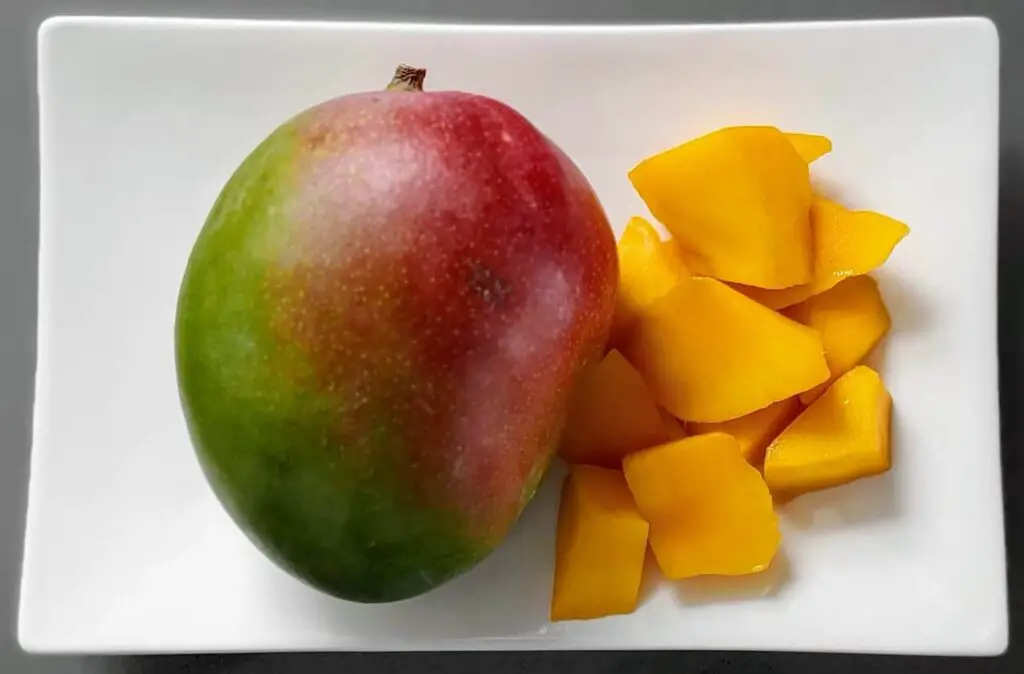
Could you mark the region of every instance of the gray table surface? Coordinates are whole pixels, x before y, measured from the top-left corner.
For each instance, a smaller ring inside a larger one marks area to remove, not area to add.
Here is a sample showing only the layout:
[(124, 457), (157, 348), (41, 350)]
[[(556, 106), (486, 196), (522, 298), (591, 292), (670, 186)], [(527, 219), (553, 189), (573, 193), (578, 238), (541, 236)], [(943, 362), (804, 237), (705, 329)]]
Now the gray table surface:
[[(0, 283), (0, 673), (243, 672), (326, 672), (349, 668), (362, 671), (515, 672), (600, 672), (667, 671), (703, 672), (997, 672), (1024, 671), (1021, 660), (1024, 614), (1022, 471), (1018, 449), (1024, 436), (1021, 376), (1024, 372), (1023, 318), (1009, 310), (1024, 294), (1024, 265), (1015, 264), (1024, 254), (1024, 91), (1020, 68), (1024, 60), (1024, 2), (1017, 0), (525, 0), (0, 0)], [(1003, 67), (1002, 84), (1000, 244), (1000, 367), (1004, 465), (1011, 594), (1011, 647), (1007, 657), (983, 660), (708, 653), (615, 654), (347, 654), (124, 658), (32, 657), (21, 652), (14, 635), (26, 497), (35, 350), (38, 171), (35, 84), (35, 33), (40, 21), (55, 14), (168, 15), (271, 18), (363, 18), (517, 22), (695, 22), (882, 17), (967, 14), (992, 16), (1000, 29)]]

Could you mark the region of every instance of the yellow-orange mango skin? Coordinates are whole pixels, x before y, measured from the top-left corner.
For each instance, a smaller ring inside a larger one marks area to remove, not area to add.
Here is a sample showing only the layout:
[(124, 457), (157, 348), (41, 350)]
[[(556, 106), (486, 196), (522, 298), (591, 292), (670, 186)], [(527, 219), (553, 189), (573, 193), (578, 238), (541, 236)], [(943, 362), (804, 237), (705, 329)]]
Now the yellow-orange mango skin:
[(669, 430), (652, 394), (636, 369), (617, 350), (611, 350), (602, 361), (585, 372), (570, 401), (567, 423), (559, 453), (569, 463), (585, 463), (619, 468), (623, 455), (669, 440)]
[(887, 471), (891, 466), (890, 447), (891, 398), (878, 374), (867, 366), (858, 366), (837, 380), (769, 445), (764, 464), (764, 477), (773, 493), (790, 496), (838, 485)]
[(563, 485), (558, 522), (554, 584), (550, 613), (553, 621), (592, 619), (609, 615), (629, 613), (635, 610), (643, 574), (649, 526), (639, 514), (621, 471), (581, 465), (572, 467)]
[(906, 224), (884, 215), (869, 211), (851, 211), (831, 200), (815, 195), (811, 209), (811, 227), (814, 250), (814, 277), (812, 282), (806, 285), (776, 290), (752, 287), (738, 287), (744, 294), (773, 309), (780, 309), (794, 305), (832, 288), (845, 279), (868, 273), (884, 264), (896, 246), (910, 231)]
[(703, 575), (742, 575), (759, 572), (768, 567), (777, 552), (781, 539), (770, 493), (759, 472), (745, 461), (734, 438), (721, 432), (687, 438), (627, 456), (623, 463), (626, 479), (640, 513), (650, 524), (650, 544), (661, 571), (668, 579), (680, 579)]
[(832, 141), (827, 137), (820, 135), (797, 133), (785, 133), (786, 137), (803, 160), (808, 163), (811, 163), (832, 151)]
[(784, 288), (812, 281), (812, 244), (808, 222), (811, 193), (808, 165), (781, 131), (772, 127), (732, 127), (721, 129), (646, 159), (629, 172), (630, 180), (655, 217), (664, 224), (681, 246), (693, 254), (690, 263), (692, 273), (763, 288)]
[(637, 368), (661, 405), (678, 418), (696, 422), (720, 422), (740, 417), (810, 389), (827, 380), (829, 374), (819, 333), (763, 306), (717, 280), (701, 277), (693, 277), (680, 281), (673, 290), (648, 308), (623, 353)]
[(817, 398), (829, 384), (865, 359), (888, 332), (891, 326), (891, 320), (875, 279), (866, 275), (851, 278), (823, 293), (785, 310), (785, 315), (818, 331), (821, 336), (831, 374), (830, 381), (803, 394), (799, 397), (805, 405)]
[(691, 276), (685, 262), (683, 251), (670, 241), (663, 241), (652, 224), (640, 217), (634, 217), (629, 221), (617, 247), (619, 261), (620, 279), (616, 310), (610, 341), (612, 345), (621, 343), (642, 315), (645, 308), (671, 290), (679, 279)]
[(788, 424), (792, 422), (803, 408), (797, 397), (791, 397), (762, 409), (730, 421), (711, 423), (694, 422), (687, 424), (688, 431), (694, 435), (718, 432), (725, 433), (735, 438), (745, 459), (753, 466), (760, 466), (763, 461), (767, 446)]

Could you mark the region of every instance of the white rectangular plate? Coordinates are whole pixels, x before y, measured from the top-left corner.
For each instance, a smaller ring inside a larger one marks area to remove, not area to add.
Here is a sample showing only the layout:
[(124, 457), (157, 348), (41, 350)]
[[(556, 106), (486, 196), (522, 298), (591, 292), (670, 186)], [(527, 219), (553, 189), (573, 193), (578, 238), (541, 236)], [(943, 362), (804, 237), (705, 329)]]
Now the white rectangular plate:
[[(40, 29), (41, 230), (37, 380), (29, 504), (19, 622), (20, 643), (31, 651), (137, 652), (354, 649), (751, 649), (994, 654), (1008, 643), (999, 451), (996, 337), (996, 254), (998, 37), (992, 23), (978, 19), (733, 26), (521, 27), (68, 18), (48, 21)], [(462, 578), (426, 596), (395, 605), (365, 606), (337, 601), (307, 588), (266, 561), (228, 519), (208, 489), (192, 452), (177, 399), (172, 330), (177, 291), (190, 248), (218, 192), (236, 165), (277, 124), (306, 106), (343, 93), (382, 87), (401, 60), (429, 67), (428, 88), (472, 90), (502, 99), (523, 112), (572, 156), (590, 178), (618, 229), (643, 207), (625, 175), (640, 158), (720, 126), (749, 123), (828, 134), (836, 151), (813, 166), (815, 177), (852, 207), (879, 209), (909, 223), (913, 231), (879, 276), (894, 320), (882, 371), (895, 400), (895, 469), (885, 476), (803, 498), (783, 508), (784, 558), (766, 574), (729, 583), (707, 580), (657, 588), (634, 614), (589, 622), (548, 624), (557, 480), (553, 475), (500, 551)]]

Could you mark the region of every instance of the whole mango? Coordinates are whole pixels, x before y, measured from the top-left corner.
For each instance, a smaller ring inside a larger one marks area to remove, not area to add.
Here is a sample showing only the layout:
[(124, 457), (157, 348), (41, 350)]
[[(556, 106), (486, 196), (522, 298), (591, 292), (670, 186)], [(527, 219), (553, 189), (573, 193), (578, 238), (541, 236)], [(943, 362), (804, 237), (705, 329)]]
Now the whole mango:
[(426, 592), (474, 566), (501, 541), (536, 490), (560, 438), (570, 391), (583, 369), (600, 359), (612, 322), (618, 273), (615, 240), (605, 214), (586, 177), (557, 146), (514, 109), (492, 98), (457, 91), (423, 92), (424, 71), (402, 66), (386, 90), (342, 96), (307, 109), (272, 132), (240, 165), (219, 196), (191, 252), (180, 291), (176, 322), (176, 357), (180, 395), (192, 442), (209, 482), (231, 516), (267, 556), (309, 584), (338, 597), (363, 602), (393, 601)]

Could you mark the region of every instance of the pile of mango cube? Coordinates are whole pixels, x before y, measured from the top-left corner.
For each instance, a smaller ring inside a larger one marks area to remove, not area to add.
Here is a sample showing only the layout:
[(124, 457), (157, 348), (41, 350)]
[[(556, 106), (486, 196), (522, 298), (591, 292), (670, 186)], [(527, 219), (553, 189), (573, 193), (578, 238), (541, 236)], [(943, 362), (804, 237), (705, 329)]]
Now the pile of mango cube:
[(871, 272), (881, 266), (909, 231), (905, 224), (876, 212), (851, 210), (812, 189), (809, 165), (833, 149), (824, 136), (786, 133), (768, 126), (724, 128), (645, 159), (628, 174), (656, 220), (671, 234), (664, 239), (649, 221), (633, 217), (619, 241), (620, 286), (615, 319), (606, 357), (589, 371), (573, 397), (560, 454), (570, 467), (561, 494), (551, 619), (586, 619), (631, 612), (636, 609), (648, 546), (664, 578), (678, 580), (704, 575), (735, 576), (762, 572), (770, 566), (782, 542), (774, 507), (808, 492), (833, 487), (887, 471), (891, 465), (889, 436), (892, 401), (878, 373), (862, 363), (890, 330), (891, 319)]

